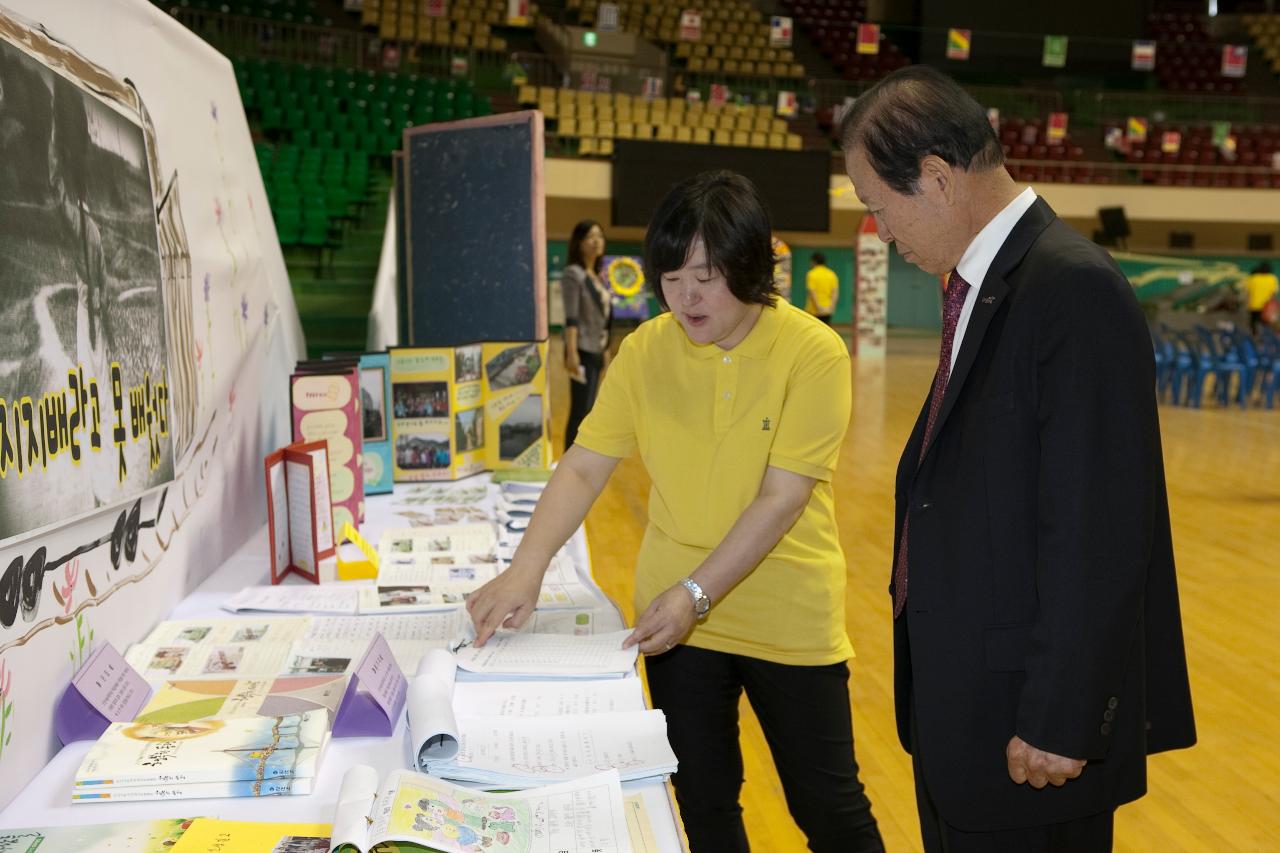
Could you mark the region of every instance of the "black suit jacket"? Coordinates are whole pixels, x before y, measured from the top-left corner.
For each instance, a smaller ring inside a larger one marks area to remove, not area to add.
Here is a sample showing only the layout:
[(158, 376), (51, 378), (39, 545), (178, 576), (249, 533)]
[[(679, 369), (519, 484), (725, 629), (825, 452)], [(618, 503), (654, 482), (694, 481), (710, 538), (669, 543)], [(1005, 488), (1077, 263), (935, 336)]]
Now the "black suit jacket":
[[(927, 400), (903, 453), (897, 474), (895, 548), (899, 546), (904, 515), (910, 513), (908, 600), (894, 626), (896, 711), (900, 739), (909, 750), (918, 750), (926, 782), (944, 820), (964, 830), (995, 830), (1052, 823), (1106, 811), (1145, 793), (1145, 756), (1152, 752), (1191, 745), (1195, 740), (1172, 550), (1149, 333), (1131, 286), (1109, 256), (1058, 219), (1044, 200), (1037, 200), (1015, 226), (982, 282), (927, 452), (920, 460)], [(1016, 785), (1008, 778), (1005, 747), (1014, 734), (1048, 752), (1089, 760), (1082, 776), (1059, 788)]]

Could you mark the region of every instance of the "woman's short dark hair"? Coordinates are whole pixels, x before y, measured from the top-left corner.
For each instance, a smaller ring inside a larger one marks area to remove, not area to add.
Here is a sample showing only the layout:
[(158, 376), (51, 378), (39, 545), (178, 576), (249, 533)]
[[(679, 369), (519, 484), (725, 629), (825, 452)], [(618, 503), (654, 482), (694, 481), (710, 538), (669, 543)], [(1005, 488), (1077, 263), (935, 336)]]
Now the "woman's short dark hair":
[[(603, 228), (596, 220), (584, 219), (577, 224), (571, 233), (568, 246), (568, 263), (581, 266), (585, 269), (584, 259), (581, 245), (588, 235), (593, 227), (599, 227), (603, 236)], [(603, 261), (603, 255), (596, 258), (593, 271), (598, 275), (602, 273)]]
[(663, 309), (670, 308), (661, 286), (662, 276), (684, 266), (696, 237), (702, 237), (708, 264), (725, 276), (730, 292), (742, 303), (773, 305), (776, 297), (773, 280), (775, 261), (769, 216), (758, 190), (750, 180), (734, 172), (720, 170), (701, 173), (676, 185), (658, 206), (650, 221), (644, 241), (644, 273)]
[(811, 256), (811, 261), (813, 265), (824, 265), (826, 261), (825, 256), (822, 252), (814, 251)]
[(901, 194), (914, 195), (918, 189), (921, 159), (929, 155), (936, 155), (953, 167), (968, 171), (983, 171), (1004, 165), (1003, 149), (983, 107), (951, 78), (929, 67), (916, 65), (903, 68), (891, 73), (861, 95), (846, 112), (841, 122), (840, 134), (841, 144), (846, 153), (861, 147), (874, 171), (889, 187)]
[(1272, 272), (1272, 267), (1268, 262), (1264, 261), (1258, 263), (1250, 273), (1254, 275), (1263, 274), (1268, 274)]

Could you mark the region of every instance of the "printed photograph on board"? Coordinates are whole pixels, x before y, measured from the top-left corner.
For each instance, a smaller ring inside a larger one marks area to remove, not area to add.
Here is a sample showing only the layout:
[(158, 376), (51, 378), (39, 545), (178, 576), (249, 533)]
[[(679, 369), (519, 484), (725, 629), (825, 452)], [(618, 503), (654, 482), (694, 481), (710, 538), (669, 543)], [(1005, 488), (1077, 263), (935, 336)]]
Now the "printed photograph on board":
[[(0, 38), (0, 255), (0, 316), (8, 333), (0, 337), (0, 461), (0, 541), (125, 500), (173, 479), (166, 330), (159, 237), (145, 133), (138, 119), (73, 80), (16, 44)], [(49, 430), (38, 426), (46, 421), (58, 424)]]
[(387, 414), (385, 409), (384, 380), (385, 372), (382, 367), (376, 368), (364, 368), (360, 370), (360, 390), (363, 424), (363, 441), (381, 441), (386, 439)]
[(483, 423), (483, 409), (478, 408), (457, 413), (455, 420), (456, 426), (456, 444), (458, 453), (466, 453), (481, 449), (483, 445), (484, 428)]
[(533, 380), (541, 366), (541, 359), (537, 344), (529, 344), (504, 350), (489, 360), (485, 367), (490, 388), (495, 390), (527, 383)]
[(448, 416), (449, 402), (449, 387), (447, 382), (402, 382), (393, 384), (393, 401), (395, 417), (399, 419), (404, 418), (442, 417)]
[(530, 395), (523, 400), (499, 426), (499, 454), (501, 460), (511, 460), (520, 456), (542, 436), (542, 397), (538, 395)]

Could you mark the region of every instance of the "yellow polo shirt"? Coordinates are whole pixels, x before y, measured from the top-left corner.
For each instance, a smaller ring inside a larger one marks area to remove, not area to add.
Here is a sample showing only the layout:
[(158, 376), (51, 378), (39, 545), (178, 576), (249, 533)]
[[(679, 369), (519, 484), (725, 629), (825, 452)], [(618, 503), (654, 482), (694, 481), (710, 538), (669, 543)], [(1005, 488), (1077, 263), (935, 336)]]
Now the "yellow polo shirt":
[(636, 613), (640, 613), (659, 594), (694, 571), (727, 534), (739, 516), (757, 496), (768, 465), (818, 480), (800, 518), (752, 573), (722, 599), (686, 641), (693, 646), (795, 665), (823, 665), (846, 659), (853, 654), (845, 629), (846, 564), (838, 539), (831, 482), (851, 410), (851, 360), (839, 333), (780, 299), (775, 308), (764, 308), (749, 335), (731, 350), (693, 344), (669, 312), (647, 322), (625, 339), (575, 440), (589, 450), (620, 459), (639, 452), (651, 479), (648, 526), (637, 558)]
[(819, 265), (810, 269), (806, 276), (807, 303), (805, 308), (809, 313), (817, 315), (830, 315), (834, 313), (836, 297), (838, 293), (838, 278), (832, 269), (823, 265)]
[(1280, 288), (1280, 279), (1273, 273), (1250, 274), (1245, 281), (1247, 296), (1247, 308), (1251, 311), (1261, 311), (1272, 297), (1276, 296)]

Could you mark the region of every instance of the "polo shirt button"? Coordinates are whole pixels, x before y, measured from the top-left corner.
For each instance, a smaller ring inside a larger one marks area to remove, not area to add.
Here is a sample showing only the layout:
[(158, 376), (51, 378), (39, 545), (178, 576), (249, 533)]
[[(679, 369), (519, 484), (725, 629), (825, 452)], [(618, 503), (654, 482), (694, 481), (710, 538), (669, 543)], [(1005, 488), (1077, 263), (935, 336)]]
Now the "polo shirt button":
[(723, 358), (723, 362), (726, 364), (730, 364), (732, 361), (732, 357), (726, 354)]
[(1110, 723), (1104, 722), (1100, 727), (1100, 733), (1104, 736), (1108, 736), (1111, 732), (1112, 728)]
[(731, 399), (732, 394), (728, 391), (726, 391), (723, 395), (723, 399), (727, 400)]

